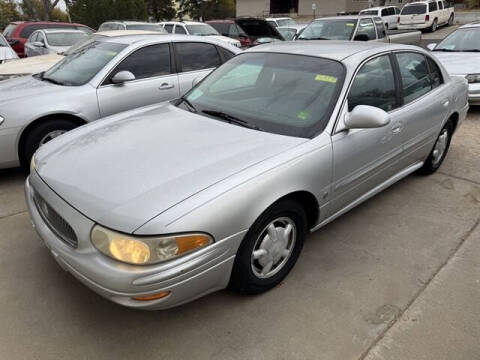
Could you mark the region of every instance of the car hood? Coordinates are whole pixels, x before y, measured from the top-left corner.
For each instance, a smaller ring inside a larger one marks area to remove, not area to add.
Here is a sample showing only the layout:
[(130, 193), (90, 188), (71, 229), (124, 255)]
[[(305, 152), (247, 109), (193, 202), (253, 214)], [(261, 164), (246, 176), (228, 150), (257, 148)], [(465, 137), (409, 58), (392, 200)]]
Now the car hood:
[(66, 87), (53, 84), (49, 82), (39, 80), (30, 75), (6, 80), (0, 82), (0, 106), (5, 106), (17, 101), (21, 101), (25, 103), (27, 98), (43, 96), (50, 99), (54, 98), (56, 94), (60, 94), (65, 91)]
[(459, 75), (476, 74), (480, 73), (480, 64), (477, 62), (479, 57), (479, 53), (467, 53), (457, 52), (453, 53), (441, 52), (433, 52), (436, 58), (438, 58), (449, 74), (455, 75)]
[[(14, 50), (7, 46), (0, 46), (0, 64), (3, 60), (18, 59), (18, 57)], [(1, 69), (1, 65), (0, 67)]]
[(34, 56), (36, 57), (25, 58), (3, 64), (0, 67), (0, 75), (9, 75), (32, 74), (42, 72), (47, 70), (59, 61), (65, 57), (55, 54), (48, 54), (50, 55)]
[(132, 116), (116, 117), (112, 121), (105, 120), (81, 128), (61, 137), (42, 147), (36, 155), (37, 171), (41, 178), (64, 200), (95, 222), (120, 231), (131, 233), (151, 219), (186, 199), (245, 169), (308, 140), (290, 137), (251, 130), (191, 113), (167, 103)]

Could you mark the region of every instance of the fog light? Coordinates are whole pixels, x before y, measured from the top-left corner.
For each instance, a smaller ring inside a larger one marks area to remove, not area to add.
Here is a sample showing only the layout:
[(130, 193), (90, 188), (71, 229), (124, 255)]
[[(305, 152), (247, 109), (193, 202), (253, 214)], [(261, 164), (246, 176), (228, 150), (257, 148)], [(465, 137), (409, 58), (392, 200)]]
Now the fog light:
[(155, 294), (146, 295), (142, 296), (134, 297), (131, 299), (138, 301), (150, 301), (159, 299), (167, 297), (170, 293), (170, 291), (165, 291)]

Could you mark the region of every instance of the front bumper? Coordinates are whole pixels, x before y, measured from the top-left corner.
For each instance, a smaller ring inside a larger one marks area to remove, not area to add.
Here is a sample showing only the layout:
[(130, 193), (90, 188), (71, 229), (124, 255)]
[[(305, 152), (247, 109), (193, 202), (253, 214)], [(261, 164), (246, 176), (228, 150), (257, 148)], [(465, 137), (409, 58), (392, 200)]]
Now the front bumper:
[[(217, 242), (201, 250), (183, 257), (160, 264), (148, 266), (136, 266), (118, 262), (98, 252), (90, 242), (90, 232), (95, 223), (72, 207), (52, 191), (34, 171), (26, 180), (25, 191), (27, 204), (34, 227), (55, 259), (63, 269), (69, 272), (85, 285), (102, 296), (114, 302), (128, 307), (151, 310), (164, 309), (180, 305), (212, 292), (225, 288), (228, 284), (237, 247), (246, 232), (243, 231)], [(49, 206), (64, 218), (73, 229), (78, 239), (78, 247), (74, 248), (64, 242), (44, 219), (41, 215), (34, 200), (34, 193), (40, 195)], [(164, 291), (170, 291), (169, 295), (161, 299), (148, 301), (138, 301), (131, 298), (159, 293)]]
[(471, 105), (480, 105), (480, 83), (471, 83), (473, 84), (469, 84), (469, 92), (468, 96), (469, 102)]

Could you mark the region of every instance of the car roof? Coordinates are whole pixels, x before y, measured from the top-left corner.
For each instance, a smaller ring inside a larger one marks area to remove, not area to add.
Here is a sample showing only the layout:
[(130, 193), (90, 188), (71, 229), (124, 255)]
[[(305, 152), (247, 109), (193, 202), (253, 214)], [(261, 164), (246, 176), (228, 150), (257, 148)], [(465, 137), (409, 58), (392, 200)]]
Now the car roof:
[(289, 17), (270, 17), (265, 19), (268, 21), (269, 20), (284, 20), (293, 19)]
[(205, 25), (207, 24), (203, 22), (193, 21), (164, 21), (159, 23), (160, 24), (170, 24), (187, 25)]
[(127, 25), (135, 25), (140, 24), (144, 25), (146, 24), (151, 25), (155, 25), (155, 23), (144, 22), (140, 21), (135, 21), (117, 20), (110, 20), (112, 21), (107, 21), (102, 24), (109, 23), (121, 23)]
[(141, 42), (148, 43), (164, 42), (177, 41), (200, 42), (206, 42), (222, 46), (228, 45), (228, 43), (224, 41), (218, 40), (212, 37), (198, 36), (179, 34), (161, 34), (153, 32), (149, 34), (135, 35), (119, 35), (101, 39), (101, 41), (106, 42), (118, 43), (128, 45), (130, 45)]
[(132, 35), (145, 35), (152, 34), (159, 35), (159, 31), (139, 30), (110, 30), (106, 31), (100, 31), (93, 34), (100, 35), (107, 37), (125, 36)]
[(80, 33), (88, 35), (85, 31), (81, 30), (74, 29), (70, 29), (66, 28), (67, 29), (57, 28), (52, 28), (48, 29), (40, 29), (36, 31), (41, 31), (47, 34), (54, 33)]
[(42, 24), (40, 25), (52, 24), (65, 25), (78, 26), (89, 27), (85, 25), (78, 23), (61, 22), (51, 21), (13, 21), (15, 22), (11, 22), (11, 24), (20, 25), (25, 25)]
[(477, 22), (474, 22), (460, 26), (459, 29), (470, 28), (480, 28), (480, 21), (475, 21)]
[(394, 7), (398, 7), (394, 5), (385, 5), (387, 6), (383, 6), (368, 8), (361, 10), (362, 11), (377, 10), (377, 11), (380, 10), (387, 8)]
[(389, 44), (380, 42), (360, 42), (327, 40), (311, 40), (307, 41), (293, 41), (275, 42), (254, 47), (243, 52), (272, 52), (311, 56), (326, 58), (334, 60), (341, 61), (351, 56), (362, 52), (377, 49), (393, 50), (410, 49), (418, 49), (418, 47), (406, 45)]
[(433, 0), (428, 0), (424, 1), (418, 1), (405, 4), (405, 6), (414, 5), (420, 4), (425, 5), (431, 2), (436, 2)]
[(209, 20), (205, 22), (207, 23), (235, 23), (235, 21), (230, 19), (217, 19), (215, 20)]
[(317, 18), (313, 21), (328, 20), (354, 20), (366, 18), (372, 18), (377, 16), (371, 15), (344, 15), (342, 16), (337, 16), (325, 17)]

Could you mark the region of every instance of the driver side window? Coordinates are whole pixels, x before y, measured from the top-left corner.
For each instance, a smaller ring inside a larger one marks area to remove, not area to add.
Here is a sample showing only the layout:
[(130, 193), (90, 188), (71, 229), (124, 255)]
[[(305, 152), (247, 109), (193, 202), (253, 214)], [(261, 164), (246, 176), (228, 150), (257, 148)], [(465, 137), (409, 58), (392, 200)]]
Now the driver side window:
[(384, 55), (373, 59), (364, 64), (358, 72), (352, 85), (348, 97), (348, 108), (350, 112), (358, 105), (367, 105), (377, 107), (387, 112), (392, 110), (397, 107), (397, 103), (393, 71), (390, 59), (388, 55)]

